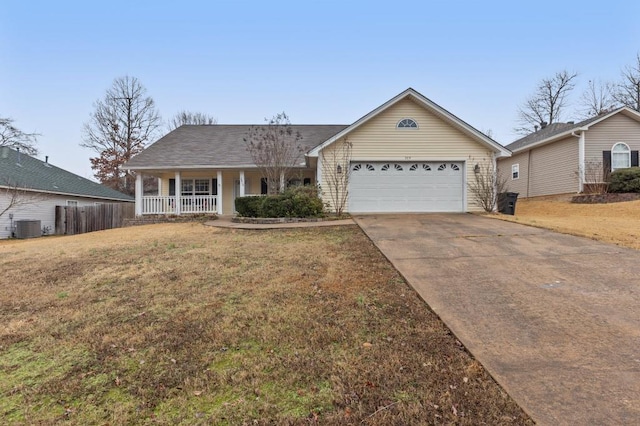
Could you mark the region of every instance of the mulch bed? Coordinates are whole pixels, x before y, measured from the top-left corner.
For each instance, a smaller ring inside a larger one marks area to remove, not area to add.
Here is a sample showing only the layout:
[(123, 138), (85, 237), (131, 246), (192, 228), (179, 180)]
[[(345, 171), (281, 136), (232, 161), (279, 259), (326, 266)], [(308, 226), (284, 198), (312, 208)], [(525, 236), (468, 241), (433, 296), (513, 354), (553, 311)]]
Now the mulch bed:
[(571, 202), (581, 204), (601, 204), (621, 202), (634, 201), (640, 199), (640, 193), (605, 193), (603, 194), (582, 194), (572, 197)]

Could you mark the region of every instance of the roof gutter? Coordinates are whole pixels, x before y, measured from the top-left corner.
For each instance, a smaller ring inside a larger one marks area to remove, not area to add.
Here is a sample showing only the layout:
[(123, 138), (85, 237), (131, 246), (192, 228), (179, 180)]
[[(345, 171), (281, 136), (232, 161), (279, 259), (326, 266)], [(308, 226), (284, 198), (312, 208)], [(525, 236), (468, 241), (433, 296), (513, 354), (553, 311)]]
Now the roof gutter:
[(580, 135), (574, 132), (581, 131), (588, 131), (588, 126), (583, 127), (575, 128), (565, 132), (558, 134), (546, 139), (518, 148), (512, 150), (512, 153), (515, 154), (528, 151), (539, 146), (559, 140), (569, 136), (580, 137)]

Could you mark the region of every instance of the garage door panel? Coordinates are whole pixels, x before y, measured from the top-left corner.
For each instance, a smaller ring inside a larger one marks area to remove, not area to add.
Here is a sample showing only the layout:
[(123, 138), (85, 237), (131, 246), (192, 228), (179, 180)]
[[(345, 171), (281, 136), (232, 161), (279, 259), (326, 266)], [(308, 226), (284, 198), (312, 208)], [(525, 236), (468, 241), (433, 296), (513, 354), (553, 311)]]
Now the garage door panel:
[(357, 162), (352, 164), (352, 171), (349, 187), (349, 211), (354, 212), (459, 212), (463, 211), (463, 163), (426, 162), (416, 163), (390, 162)]

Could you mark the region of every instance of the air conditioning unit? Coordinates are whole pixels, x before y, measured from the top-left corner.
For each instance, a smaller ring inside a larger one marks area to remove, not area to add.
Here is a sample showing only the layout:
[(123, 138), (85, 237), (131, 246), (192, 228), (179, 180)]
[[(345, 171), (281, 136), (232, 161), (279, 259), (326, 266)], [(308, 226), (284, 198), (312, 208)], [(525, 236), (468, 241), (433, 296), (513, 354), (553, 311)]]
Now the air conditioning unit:
[(41, 226), (41, 220), (18, 220), (14, 223), (16, 224), (15, 238), (22, 239), (39, 237), (42, 235)]

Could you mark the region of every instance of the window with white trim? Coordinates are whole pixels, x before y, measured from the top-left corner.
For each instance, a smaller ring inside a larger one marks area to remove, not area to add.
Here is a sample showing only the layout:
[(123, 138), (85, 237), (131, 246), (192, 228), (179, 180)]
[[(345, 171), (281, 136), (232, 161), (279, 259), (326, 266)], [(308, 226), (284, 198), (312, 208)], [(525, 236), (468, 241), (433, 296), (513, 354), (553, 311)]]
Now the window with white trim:
[(72, 200), (66, 200), (66, 205), (68, 206), (77, 207), (78, 205), (78, 201)]
[(512, 165), (512, 180), (514, 180), (519, 179), (519, 163), (517, 163)]
[(416, 121), (410, 118), (404, 118), (397, 123), (397, 128), (402, 128), (417, 129), (418, 125)]
[[(204, 195), (217, 195), (217, 179), (181, 179), (181, 196)], [(170, 179), (170, 195), (175, 195), (175, 191), (171, 191), (172, 181), (175, 186), (175, 180)]]
[(631, 151), (628, 145), (621, 142), (617, 142), (613, 147), (611, 151), (611, 167), (612, 171), (619, 169), (627, 168), (631, 167)]

